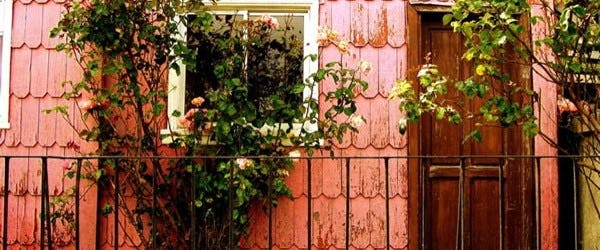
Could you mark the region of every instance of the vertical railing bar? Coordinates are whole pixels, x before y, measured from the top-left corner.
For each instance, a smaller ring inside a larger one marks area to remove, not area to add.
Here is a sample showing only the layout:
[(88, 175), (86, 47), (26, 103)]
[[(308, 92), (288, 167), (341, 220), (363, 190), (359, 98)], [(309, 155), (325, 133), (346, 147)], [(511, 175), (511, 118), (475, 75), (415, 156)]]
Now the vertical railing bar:
[(119, 226), (119, 191), (120, 187), (119, 182), (119, 176), (120, 172), (119, 165), (119, 160), (115, 159), (114, 164), (115, 173), (114, 178), (114, 183), (115, 188), (114, 193), (114, 210), (113, 208), (114, 216), (114, 223), (113, 227), (114, 233), (113, 231), (114, 237), (114, 249), (117, 250), (119, 246), (119, 232), (118, 234)]
[(386, 249), (390, 250), (390, 204), (389, 206), (390, 200), (389, 178), (389, 157), (385, 157), (384, 159), (385, 177), (385, 203), (386, 219), (385, 217), (386, 225)]
[[(152, 250), (156, 249), (156, 214), (157, 206), (156, 179), (156, 175), (157, 169), (153, 169), (152, 176), (152, 209), (151, 219), (152, 221), (151, 234)], [(193, 212), (194, 210), (192, 210), (192, 223), (194, 227), (195, 225), (194, 215)], [(192, 230), (192, 237), (195, 237), (195, 232), (196, 231)], [(192, 188), (194, 188), (195, 187), (193, 180), (192, 183)], [(192, 191), (192, 195), (193, 199), (195, 199), (194, 194)]]
[(42, 173), (43, 191), (46, 191), (42, 194), (43, 202), (45, 204), (43, 214), (45, 218), (45, 224), (47, 232), (46, 236), (47, 240), (48, 249), (53, 249), (52, 244), (52, 233), (50, 217), (50, 213), (49, 192), (48, 167), (48, 157), (42, 157)]
[[(422, 250), (428, 247), (425, 233), (426, 227), (426, 223), (428, 215), (426, 212), (427, 201), (425, 197), (426, 197), (426, 192), (425, 188), (426, 184), (426, 177), (428, 170), (429, 164), (430, 164), (429, 160), (422, 156), (418, 156), (418, 166), (417, 164), (419, 174), (418, 178), (419, 200), (420, 203), (419, 208), (419, 225), (418, 232), (419, 242)], [(410, 164), (407, 165), (410, 166)]]
[[(103, 186), (102, 185), (98, 183), (98, 187), (96, 190), (95, 194), (98, 199), (96, 199), (96, 214), (99, 215), (103, 215), (103, 201), (98, 197), (101, 197), (102, 193), (106, 191), (102, 190), (101, 190)], [(97, 166), (98, 170), (105, 170), (106, 163), (106, 159), (102, 158), (90, 158), (88, 160), (98, 159), (97, 160)], [(96, 226), (100, 225), (102, 224), (104, 220), (103, 216), (96, 216), (95, 220)], [(95, 234), (96, 239), (101, 239), (101, 237), (105, 237), (101, 231), (102, 230), (97, 230), (96, 229)]]
[(350, 188), (350, 159), (349, 157), (345, 159), (346, 177), (346, 197), (345, 201), (346, 205), (345, 221), (345, 245), (346, 249), (349, 249), (350, 241)]
[(8, 242), (7, 238), (8, 234), (7, 232), (8, 228), (8, 209), (9, 201), (8, 203), (9, 187), (9, 181), (10, 157), (4, 157), (4, 178), (3, 205), (4, 203), (3, 210), (3, 229), (2, 242), (3, 250), (7, 250), (8, 248)]
[(578, 250), (579, 233), (578, 228), (577, 219), (578, 221), (578, 212), (577, 195), (578, 197), (577, 188), (577, 183), (578, 185), (577, 179), (578, 171), (576, 164), (576, 160), (572, 158), (571, 159), (573, 175), (573, 221), (574, 229), (573, 227), (574, 238), (573, 240), (574, 244), (573, 248), (574, 250)]
[(505, 249), (503, 248), (504, 242), (504, 208), (504, 192), (503, 188), (504, 182), (503, 184), (504, 177), (503, 179), (504, 173), (504, 166), (508, 163), (508, 159), (505, 157), (500, 159), (498, 178), (499, 186), (499, 217), (500, 221), (499, 226), (499, 249)]
[(464, 171), (465, 159), (461, 157), (460, 160), (459, 181), (458, 203), (456, 237), (455, 246), (455, 250), (464, 249), (464, 210), (464, 201), (463, 203), (464, 195)]
[(535, 203), (535, 233), (534, 237), (535, 241), (536, 249), (541, 249), (541, 207), (540, 209), (541, 202), (540, 175), (541, 161), (541, 157), (535, 157), (534, 181)]
[(43, 157), (42, 159), (42, 163), (41, 188), (41, 200), (40, 227), (40, 249), (44, 249), (44, 241), (46, 237), (46, 222), (45, 218), (46, 210), (46, 204), (45, 195), (47, 192), (47, 186), (45, 182), (46, 181), (44, 175), (45, 168), (43, 166)]
[(75, 190), (75, 249), (80, 249), (80, 198), (81, 200), (80, 193), (81, 175), (82, 161), (81, 159), (77, 159), (76, 163)]
[[(229, 164), (230, 168), (229, 176), (228, 191), (228, 247), (229, 249), (233, 249), (233, 236), (234, 232), (233, 230), (234, 226), (233, 217), (234, 190), (233, 192), (234, 186), (234, 168), (235, 163), (232, 162)], [(270, 201), (270, 194), (268, 194), (269, 203)], [(207, 238), (204, 240), (208, 240)]]
[[(267, 193), (268, 201), (268, 249), (271, 250), (273, 245), (273, 238), (272, 225), (273, 221), (272, 216), (272, 209), (273, 205), (272, 200), (272, 188), (273, 183), (272, 168), (272, 162), (269, 162), (268, 167), (268, 188)], [(261, 158), (261, 162), (262, 164), (262, 160)]]
[[(192, 179), (191, 183), (192, 193), (192, 201), (190, 205), (191, 213), (191, 219), (190, 226), (191, 224), (192, 243), (191, 241), (192, 247), (189, 249), (197, 249), (198, 245), (198, 235), (196, 225), (196, 187), (197, 187), (196, 183), (198, 172), (196, 168), (196, 165), (192, 163)], [(229, 179), (229, 189), (228, 200), (227, 221), (229, 226), (228, 229), (232, 228), (231, 227), (231, 216), (230, 218), (231, 210), (231, 205), (232, 201), (231, 189), (232, 189), (231, 184), (233, 176), (231, 173), (233, 168), (231, 165), (230, 170)], [(227, 238), (227, 244), (231, 244), (230, 238)], [(231, 231), (229, 231), (229, 235), (231, 235)]]
[(308, 249), (311, 249), (312, 243), (312, 189), (312, 159), (308, 157), (307, 168), (307, 200), (307, 232), (308, 230), (307, 243)]

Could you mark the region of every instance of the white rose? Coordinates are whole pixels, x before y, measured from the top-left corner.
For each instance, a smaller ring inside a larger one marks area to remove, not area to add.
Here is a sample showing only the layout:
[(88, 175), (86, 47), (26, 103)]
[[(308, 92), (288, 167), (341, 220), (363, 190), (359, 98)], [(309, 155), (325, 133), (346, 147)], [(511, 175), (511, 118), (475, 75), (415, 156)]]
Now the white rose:
[(299, 161), (298, 157), (301, 157), (301, 155), (300, 151), (296, 150), (292, 150), (294, 151), (290, 151), (288, 154), (289, 157), (293, 159), (291, 160), (295, 162)]
[(356, 128), (360, 127), (365, 124), (365, 118), (360, 115), (353, 114), (349, 117), (348, 121), (349, 120), (350, 125)]

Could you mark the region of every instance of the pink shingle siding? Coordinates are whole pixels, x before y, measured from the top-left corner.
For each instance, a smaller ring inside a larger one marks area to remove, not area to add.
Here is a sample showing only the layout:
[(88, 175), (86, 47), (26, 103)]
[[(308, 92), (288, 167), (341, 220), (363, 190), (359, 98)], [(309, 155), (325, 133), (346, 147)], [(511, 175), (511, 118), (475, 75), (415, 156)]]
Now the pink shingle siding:
[[(386, 223), (390, 223), (390, 246), (393, 250), (406, 248), (408, 244), (408, 173), (406, 160), (393, 159), (389, 161), (390, 222), (385, 222), (385, 169), (382, 159), (368, 159), (352, 160), (350, 167), (350, 183), (346, 182), (346, 169), (344, 160), (320, 159), (312, 162), (311, 197), (308, 195), (307, 161), (299, 161), (286, 183), (292, 188), (293, 200), (282, 198), (273, 215), (274, 248), (307, 249), (307, 219), (312, 223), (312, 249), (345, 249), (345, 200), (350, 198), (350, 247), (364, 249), (384, 248), (386, 243), (385, 234)], [(59, 105), (67, 105), (72, 123), (82, 124), (74, 102), (62, 99), (69, 86), (62, 86), (63, 81), (77, 81), (83, 73), (74, 60), (55, 50), (56, 44), (61, 40), (48, 38), (49, 31), (59, 20), (65, 0), (15, 0), (13, 10), (12, 51), (10, 101), (10, 129), (0, 131), (0, 155), (78, 155), (68, 145), (73, 144), (84, 145), (60, 115), (41, 113), (46, 109)], [(402, 115), (397, 108), (397, 101), (386, 100), (395, 81), (406, 76), (407, 68), (407, 19), (406, 10), (410, 3), (402, 0), (319, 0), (319, 25), (331, 27), (351, 42), (353, 55), (344, 58), (345, 66), (355, 66), (361, 59), (373, 63), (373, 71), (366, 78), (370, 83), (370, 88), (359, 95), (359, 112), (369, 120), (358, 132), (345, 135), (344, 142), (335, 144), (334, 154), (338, 156), (405, 156), (408, 139), (399, 133), (397, 122)], [(9, 221), (8, 244), (33, 249), (39, 242), (40, 183), (41, 167), (39, 160), (13, 159), (11, 163), (9, 187), (3, 187), (0, 181), (0, 190), (9, 189)], [(82, 224), (83, 249), (113, 246), (112, 216), (100, 218), (101, 223), (96, 225), (96, 205), (99, 199), (91, 193), (83, 199), (82, 208), (87, 223)], [(240, 244), (247, 248), (267, 248), (267, 217), (260, 208), (252, 209), (251, 234)], [(546, 168), (542, 173), (542, 183), (546, 188), (542, 188), (542, 214), (544, 218), (556, 219), (556, 189), (556, 173)], [(57, 196), (73, 185), (72, 181), (63, 181), (62, 160), (50, 160), (50, 193)], [(542, 226), (544, 250), (556, 247), (556, 234), (555, 221), (545, 221)], [(339, 59), (336, 49), (332, 44), (321, 48), (321, 63)], [(122, 228), (119, 233), (119, 246), (138, 246), (141, 241), (135, 237), (126, 237)], [(72, 237), (62, 235), (59, 228), (55, 233), (60, 245), (70, 245), (73, 241)], [(410, 0), (419, 4), (449, 5), (450, 1), (430, 0)], [(320, 88), (320, 98), (334, 87), (332, 82), (326, 80)], [(308, 198), (312, 202), (312, 215), (307, 214)], [(0, 160), (0, 180), (4, 175), (4, 162)], [(550, 146), (540, 144), (535, 150), (541, 152)], [(545, 128), (556, 128), (549, 121), (543, 120)], [(544, 86), (534, 79), (534, 86)], [(350, 195), (346, 198), (346, 189), (349, 185)], [(100, 238), (96, 239), (95, 229), (99, 231)], [(553, 102), (543, 104), (555, 107)], [(322, 107), (328, 105), (321, 100)]]
[[(78, 154), (67, 146), (73, 143), (89, 149), (90, 145), (86, 146), (78, 139), (63, 117), (54, 113), (46, 114), (41, 111), (60, 105), (66, 105), (73, 115), (73, 102), (62, 98), (66, 90), (62, 85), (65, 80), (79, 80), (82, 72), (77, 65), (62, 52), (56, 52), (55, 47), (59, 40), (54, 38), (49, 38), (49, 32), (57, 23), (60, 17), (64, 1), (47, 1), (16, 0), (13, 4), (13, 22), (11, 48), (11, 73), (9, 111), (10, 129), (0, 130), (0, 155), (37, 155), (72, 156)], [(24, 159), (13, 158), (10, 162), (9, 186), (5, 188), (2, 180), (0, 184), (0, 190), (9, 189), (9, 228), (7, 241), (9, 245), (25, 249), (39, 249), (40, 226), (39, 215), (41, 211), (40, 197), (41, 193), (41, 162), (40, 158)], [(72, 180), (63, 180), (63, 160), (49, 159), (48, 164), (50, 196), (60, 195), (75, 184)], [(89, 232), (95, 229), (96, 200), (93, 190), (83, 200), (82, 215), (86, 220), (84, 231)], [(66, 227), (60, 225), (52, 229), (56, 247), (73, 245), (73, 237), (65, 231)], [(82, 234), (82, 247), (89, 249), (95, 246), (95, 234)], [(4, 160), (0, 164), (0, 179), (4, 180)], [(77, 116), (70, 115), (73, 122)]]
[[(364, 78), (370, 83), (369, 89), (361, 93), (357, 100), (358, 104), (358, 113), (364, 115), (368, 122), (361, 127), (359, 132), (346, 135), (342, 143), (335, 142), (334, 154), (338, 156), (390, 156), (405, 155), (406, 138), (398, 134), (397, 121), (400, 115), (395, 104), (387, 100), (387, 96), (395, 81), (406, 73), (406, 27), (405, 2), (376, 0), (372, 1), (322, 0), (320, 4), (320, 25), (331, 27), (339, 32), (342, 38), (351, 42), (352, 55), (343, 57), (343, 62), (346, 67), (355, 67), (361, 59), (373, 63), (373, 71)], [(350, 184), (350, 247), (360, 249), (385, 248), (385, 171), (382, 159), (368, 159), (352, 160), (350, 166), (350, 183), (346, 182), (346, 169), (344, 160), (321, 159), (313, 161), (312, 169), (312, 248), (327, 249), (345, 249), (345, 212), (346, 187)], [(277, 207), (273, 238), (275, 246), (283, 248), (306, 248), (307, 226), (303, 219), (307, 216), (307, 180), (305, 164), (298, 164), (287, 182), (293, 190), (295, 199), (291, 201), (283, 198), (285, 205)], [(391, 230), (390, 246), (393, 250), (407, 247), (407, 165), (405, 160), (390, 160), (389, 170)], [(261, 248), (266, 246), (266, 239), (261, 239), (252, 245), (252, 239), (257, 240), (265, 229), (266, 222), (262, 221), (252, 226), (254, 230), (245, 246)], [(321, 48), (321, 63), (339, 59), (339, 54), (333, 44)], [(325, 81), (321, 87), (321, 98), (335, 86), (331, 81)], [(286, 218), (291, 216), (302, 215), (302, 217), (282, 223), (279, 214), (286, 214)], [(291, 234), (295, 240), (291, 242)]]

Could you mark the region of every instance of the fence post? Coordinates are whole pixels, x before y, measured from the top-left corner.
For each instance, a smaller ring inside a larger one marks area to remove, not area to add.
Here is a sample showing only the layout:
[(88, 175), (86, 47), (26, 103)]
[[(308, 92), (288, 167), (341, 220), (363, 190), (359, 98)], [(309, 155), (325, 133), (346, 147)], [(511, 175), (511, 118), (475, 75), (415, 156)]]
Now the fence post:
[(349, 250), (350, 240), (350, 218), (349, 220), (350, 212), (350, 158), (346, 158), (345, 160), (346, 176), (346, 197), (345, 203), (346, 201), (345, 227), (345, 248)]
[(498, 176), (499, 186), (499, 214), (500, 223), (499, 235), (500, 233), (499, 242), (499, 249), (504, 249), (504, 196), (503, 183), (504, 171), (504, 167), (507, 163), (508, 165), (508, 160), (506, 156), (505, 157), (501, 159), (499, 166), (499, 172)]
[(312, 210), (312, 161), (309, 157), (307, 160), (307, 193), (307, 232), (308, 236), (307, 237), (307, 245), (308, 249), (311, 249), (312, 243)]
[(42, 211), (41, 216), (41, 229), (40, 248), (43, 248), (44, 237), (45, 239), (46, 237), (48, 249), (52, 249), (52, 234), (50, 214), (49, 192), (48, 173), (48, 158), (44, 156), (45, 157), (41, 157), (42, 163), (42, 193), (41, 197), (42, 201), (41, 208)]
[(386, 215), (385, 219), (386, 223), (386, 249), (390, 250), (390, 210), (389, 201), (390, 197), (389, 182), (389, 157), (385, 157), (384, 159), (385, 177), (385, 211)]
[(8, 248), (7, 232), (8, 228), (8, 208), (9, 202), (8, 204), (9, 186), (9, 171), (10, 167), (9, 165), (10, 161), (10, 157), (4, 157), (4, 189), (3, 196), (4, 194), (3, 221), (3, 231), (2, 242), (3, 250), (7, 250)]
[(119, 160), (115, 159), (114, 166), (115, 173), (114, 180), (115, 185), (114, 183), (115, 188), (114, 193), (114, 207), (113, 211), (114, 215), (114, 226), (113, 230), (114, 238), (114, 249), (117, 250), (119, 246), (119, 232), (118, 234), (119, 226), (119, 191), (120, 187), (119, 182), (119, 173), (120, 175), (119, 166)]
[[(234, 225), (233, 220), (233, 202), (234, 196), (233, 192), (234, 176), (234, 164), (231, 160), (229, 163), (230, 171), (229, 175), (228, 196), (229, 196), (228, 201), (228, 224), (229, 222), (228, 229), (228, 247), (229, 249), (233, 249), (233, 229)], [(268, 197), (270, 200), (270, 195)]]
[[(191, 160), (189, 163), (192, 167), (192, 179), (190, 183), (191, 187), (191, 191), (192, 201), (190, 205), (191, 221), (191, 249), (197, 249), (198, 243), (198, 236), (196, 224), (197, 223), (196, 218), (196, 201), (197, 197), (196, 190), (197, 184), (196, 186), (197, 176), (197, 167)], [(156, 202), (156, 193), (153, 189), (153, 202)], [(153, 182), (155, 181), (156, 169), (153, 175)], [(229, 202), (229, 207), (231, 210), (231, 200)], [(231, 193), (228, 197), (231, 199)], [(155, 227), (153, 221), (153, 230)], [(153, 207), (153, 211), (157, 208)], [(154, 216), (155, 211), (152, 215)], [(228, 232), (231, 233), (231, 231)]]
[[(157, 206), (156, 208), (157, 203), (156, 184), (156, 173), (157, 169), (153, 168), (152, 177), (152, 213), (151, 217), (152, 223), (151, 233), (152, 249), (156, 249), (156, 212)], [(192, 223), (195, 224), (194, 216), (192, 213)], [(195, 233), (192, 229), (192, 237), (195, 237), (194, 233)], [(194, 201), (191, 203), (193, 204), (195, 200), (195, 197), (193, 197)], [(193, 188), (196, 185), (192, 185)]]
[(75, 249), (80, 249), (80, 183), (81, 177), (82, 159), (77, 159), (76, 172), (76, 176), (75, 197)]
[[(268, 172), (269, 173), (268, 178), (268, 188), (267, 192), (268, 200), (268, 249), (270, 250), (272, 249), (273, 241), (272, 237), (273, 239), (272, 225), (273, 221), (272, 220), (272, 206), (273, 208), (272, 198), (273, 186), (272, 188), (273, 183), (272, 168), (272, 164), (268, 164), (269, 167)], [(261, 164), (263, 160), (261, 158)]]

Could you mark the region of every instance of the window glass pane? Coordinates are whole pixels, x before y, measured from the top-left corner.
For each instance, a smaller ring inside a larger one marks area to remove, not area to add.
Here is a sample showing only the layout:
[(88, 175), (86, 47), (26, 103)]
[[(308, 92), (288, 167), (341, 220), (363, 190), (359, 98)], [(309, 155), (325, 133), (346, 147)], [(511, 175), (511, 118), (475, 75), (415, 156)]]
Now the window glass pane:
[(186, 82), (185, 84), (186, 88), (185, 99), (186, 111), (189, 107), (191, 99), (198, 96), (205, 96), (206, 91), (215, 88), (218, 82), (214, 70), (215, 66), (227, 58), (227, 51), (218, 47), (219, 41), (223, 41), (232, 35), (231, 32), (235, 23), (243, 20), (243, 16), (229, 14), (227, 15), (213, 15), (213, 20), (209, 30), (206, 30), (202, 23), (196, 22), (196, 15), (190, 15), (190, 24), (187, 30), (187, 38), (188, 46), (197, 52), (196, 64), (195, 68), (186, 70)]
[[(269, 38), (265, 39), (261, 45), (252, 44), (249, 49), (248, 65), (249, 85), (255, 92), (250, 94), (257, 97), (259, 103), (265, 103), (267, 98), (274, 93), (282, 93), (285, 91), (289, 92), (293, 85), (302, 82), (303, 78), (303, 16), (279, 15), (272, 15), (271, 18), (277, 18), (280, 28), (273, 32)], [(295, 106), (300, 105), (302, 99), (302, 95), (285, 95), (281, 97), (288, 102), (294, 103)], [(255, 20), (263, 18), (263, 16), (252, 15), (249, 15), (250, 20)], [(262, 104), (260, 107), (265, 108)]]
[[(301, 94), (293, 95), (289, 94), (293, 85), (303, 81), (303, 45), (304, 17), (300, 15), (293, 16), (288, 14), (276, 13), (267, 14), (249, 13), (247, 21), (240, 15), (215, 15), (213, 24), (208, 31), (199, 25), (188, 29), (188, 43), (198, 54), (195, 68), (186, 72), (186, 107), (191, 99), (197, 96), (206, 96), (207, 91), (213, 90), (223, 84), (219, 79), (218, 74), (223, 74), (227, 77), (239, 77), (248, 87), (248, 96), (258, 109), (258, 113), (267, 112), (270, 108), (269, 99), (275, 96), (296, 107), (301, 104), (302, 98)], [(236, 42), (232, 43), (225, 41), (232, 36)], [(274, 23), (279, 24), (276, 30)]]

